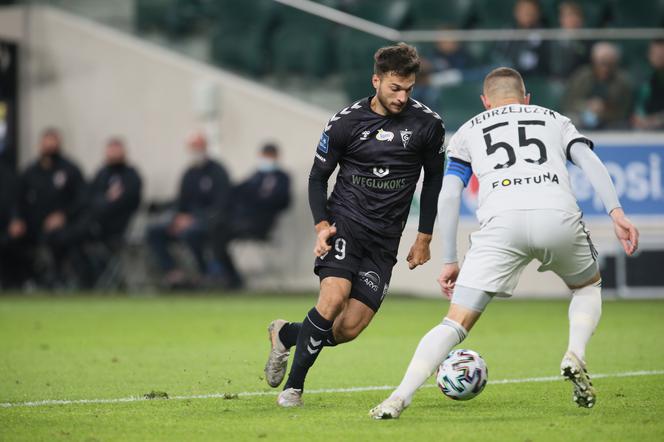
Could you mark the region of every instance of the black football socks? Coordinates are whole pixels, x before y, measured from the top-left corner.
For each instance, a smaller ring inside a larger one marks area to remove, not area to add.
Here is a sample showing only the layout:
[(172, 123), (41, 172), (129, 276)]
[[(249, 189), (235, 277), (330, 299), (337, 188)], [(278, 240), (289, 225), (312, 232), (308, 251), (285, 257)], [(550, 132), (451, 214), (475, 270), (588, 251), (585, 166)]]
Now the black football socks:
[(314, 307), (308, 313), (303, 321), (297, 338), (296, 349), (288, 379), (285, 385), (284, 389), (290, 388), (303, 389), (304, 381), (308, 371), (315, 361), (331, 333), (333, 322), (324, 318)]
[(288, 349), (294, 346), (297, 342), (298, 335), (302, 326), (302, 323), (293, 322), (289, 322), (282, 327), (279, 332), (279, 338), (283, 345)]
[[(279, 338), (281, 342), (288, 350), (297, 344), (298, 335), (302, 326), (302, 322), (289, 322), (282, 327), (279, 332)], [(324, 341), (323, 346), (336, 346), (337, 344), (334, 338), (333, 333), (331, 328), (326, 336)]]

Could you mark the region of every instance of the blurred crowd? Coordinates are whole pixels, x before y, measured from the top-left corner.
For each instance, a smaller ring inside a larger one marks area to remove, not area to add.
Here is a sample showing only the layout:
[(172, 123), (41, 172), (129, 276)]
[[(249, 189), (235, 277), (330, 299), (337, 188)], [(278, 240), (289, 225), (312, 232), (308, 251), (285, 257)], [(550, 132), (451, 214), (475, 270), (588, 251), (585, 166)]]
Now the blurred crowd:
[[(650, 42), (647, 53), (648, 67), (644, 75), (635, 75), (623, 65), (620, 46), (609, 42), (572, 39), (545, 41), (538, 33), (538, 29), (551, 28), (574, 31), (586, 27), (583, 5), (573, 1), (562, 1), (558, 7), (558, 23), (546, 23), (539, 0), (516, 0), (513, 9), (513, 29), (532, 32), (527, 39), (496, 42), (488, 60), (478, 61), (466, 45), (455, 40), (443, 40), (423, 52), (425, 64), (424, 86), (417, 92), (420, 98), (433, 106), (443, 101), (443, 115), (447, 87), (470, 81), (478, 81), (488, 69), (498, 66), (512, 66), (522, 73), (527, 85), (543, 79), (551, 89), (560, 91), (561, 99), (543, 103), (541, 95), (533, 94), (533, 103), (554, 107), (571, 118), (578, 127), (591, 130), (622, 130), (626, 129), (659, 130), (664, 129), (664, 40), (654, 40)], [(453, 30), (454, 26), (443, 26), (440, 30)]]
[[(111, 262), (118, 259), (126, 244), (127, 232), (133, 217), (140, 211), (143, 185), (139, 171), (129, 162), (126, 143), (119, 137), (111, 137), (105, 145), (103, 164), (89, 182), (63, 148), (62, 136), (56, 128), (47, 128), (41, 135), (38, 157), (18, 174), (0, 163), (0, 288), (89, 289), (95, 287)], [(237, 239), (267, 241), (278, 217), (290, 205), (290, 178), (279, 166), (279, 148), (274, 144), (267, 144), (260, 149), (256, 171), (240, 183), (232, 183), (223, 165), (208, 154), (207, 138), (198, 131), (187, 140), (191, 162), (181, 178), (178, 194), (172, 202), (146, 204), (156, 220), (148, 222), (144, 237), (156, 270), (157, 281), (161, 288), (192, 288), (205, 287), (242, 288), (244, 280), (234, 263), (228, 244)], [(174, 242), (189, 251), (196, 265), (195, 272), (185, 271), (171, 251)]]

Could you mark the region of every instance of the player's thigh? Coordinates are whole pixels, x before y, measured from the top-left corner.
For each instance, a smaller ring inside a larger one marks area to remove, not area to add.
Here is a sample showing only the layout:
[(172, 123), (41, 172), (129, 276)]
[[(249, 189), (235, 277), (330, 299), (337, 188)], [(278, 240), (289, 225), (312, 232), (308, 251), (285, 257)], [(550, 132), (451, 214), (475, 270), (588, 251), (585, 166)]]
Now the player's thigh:
[(340, 314), (350, 295), (352, 284), (350, 279), (344, 277), (328, 276), (321, 279), (319, 297), (316, 306), (316, 308), (321, 315), (328, 320), (332, 320)]
[(531, 213), (533, 229), (532, 235), (535, 248), (541, 265), (538, 270), (542, 272), (550, 270), (557, 274), (571, 288), (580, 287), (595, 282), (599, 279), (599, 268), (597, 262), (597, 252), (591, 240), (590, 233), (583, 222), (580, 213), (570, 213), (558, 211), (537, 211), (540, 213)]
[(333, 326), (333, 331), (336, 342), (341, 343), (350, 341), (357, 337), (369, 324), (375, 315), (375, 311), (364, 303), (352, 298), (347, 301), (342, 312), (336, 319)]
[(531, 259), (528, 248), (522, 214), (515, 211), (496, 216), (487, 222), (482, 228), (471, 235), (471, 245), (464, 259), (456, 284), (467, 287), (497, 294), (500, 296), (511, 295), (517, 284), (522, 271)]
[(373, 237), (371, 238), (366, 238), (364, 242), (365, 247), (363, 256), (360, 262), (357, 274), (354, 276), (350, 297), (366, 305), (375, 312), (377, 312), (388, 293), (389, 287), (391, 280), (393, 268), (397, 261), (397, 256), (399, 244), (399, 238), (381, 238)]

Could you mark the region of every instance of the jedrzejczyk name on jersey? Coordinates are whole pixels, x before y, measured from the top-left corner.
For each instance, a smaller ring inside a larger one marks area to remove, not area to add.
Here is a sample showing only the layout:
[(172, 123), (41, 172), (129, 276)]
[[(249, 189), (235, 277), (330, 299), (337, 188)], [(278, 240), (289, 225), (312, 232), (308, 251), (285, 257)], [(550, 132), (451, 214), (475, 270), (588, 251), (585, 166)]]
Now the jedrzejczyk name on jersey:
[[(467, 121), (451, 138), (447, 150), (451, 169), (455, 162), (470, 165), (479, 182), (479, 193), (477, 219), (483, 223), (496, 214), (505, 210), (558, 209), (570, 212), (580, 211), (571, 189), (566, 163), (569, 158), (569, 149), (574, 142), (586, 142), (592, 149), (592, 142), (580, 134), (568, 118), (552, 110), (538, 106), (513, 104), (488, 110)], [(463, 180), (467, 186), (469, 176)]]

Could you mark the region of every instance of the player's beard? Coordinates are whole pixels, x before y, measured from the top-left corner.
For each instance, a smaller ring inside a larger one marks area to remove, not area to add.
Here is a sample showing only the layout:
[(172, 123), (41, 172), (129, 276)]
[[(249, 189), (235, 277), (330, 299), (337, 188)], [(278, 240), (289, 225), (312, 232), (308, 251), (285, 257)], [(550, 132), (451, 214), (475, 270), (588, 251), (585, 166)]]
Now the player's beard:
[(399, 110), (395, 112), (391, 110), (391, 103), (384, 97), (378, 92), (377, 91), (376, 97), (383, 108), (387, 113), (389, 115), (394, 115), (398, 114), (403, 110), (405, 106), (402, 106)]

